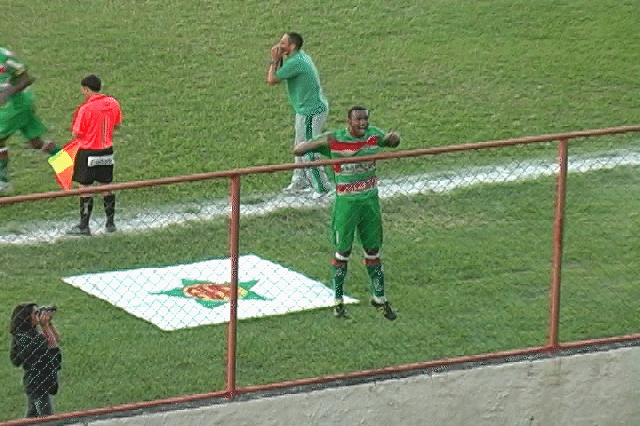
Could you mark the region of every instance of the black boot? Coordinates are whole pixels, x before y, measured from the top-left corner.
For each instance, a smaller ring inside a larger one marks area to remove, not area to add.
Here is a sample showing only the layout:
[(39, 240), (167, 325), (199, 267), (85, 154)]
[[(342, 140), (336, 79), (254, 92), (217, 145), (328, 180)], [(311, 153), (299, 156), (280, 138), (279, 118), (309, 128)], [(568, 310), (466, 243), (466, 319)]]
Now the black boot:
[(92, 212), (93, 206), (93, 201), (92, 197), (80, 197), (80, 223), (70, 229), (67, 233), (69, 235), (87, 236), (91, 235), (89, 224), (89, 220)]
[(116, 203), (114, 194), (110, 194), (112, 195), (105, 196), (103, 201), (106, 218), (105, 230), (109, 233), (112, 233), (116, 231), (116, 227), (114, 222), (115, 210), (115, 205)]

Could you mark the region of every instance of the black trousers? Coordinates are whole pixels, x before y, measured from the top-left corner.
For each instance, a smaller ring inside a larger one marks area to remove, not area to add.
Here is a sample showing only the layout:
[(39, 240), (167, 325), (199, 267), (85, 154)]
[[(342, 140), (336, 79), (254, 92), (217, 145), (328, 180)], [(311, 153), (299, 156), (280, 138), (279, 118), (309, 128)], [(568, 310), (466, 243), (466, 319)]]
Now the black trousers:
[(50, 396), (49, 394), (39, 395), (27, 394), (27, 409), (26, 418), (42, 417), (54, 414)]

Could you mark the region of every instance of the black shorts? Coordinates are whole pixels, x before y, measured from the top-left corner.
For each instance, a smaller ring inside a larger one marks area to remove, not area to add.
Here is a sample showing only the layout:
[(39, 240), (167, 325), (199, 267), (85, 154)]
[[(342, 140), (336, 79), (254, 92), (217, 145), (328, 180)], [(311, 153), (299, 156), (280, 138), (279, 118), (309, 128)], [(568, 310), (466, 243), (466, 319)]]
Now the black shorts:
[(74, 166), (73, 181), (85, 185), (89, 185), (95, 182), (106, 183), (111, 183), (113, 180), (113, 148), (102, 150), (97, 150), (79, 149), (75, 159)]

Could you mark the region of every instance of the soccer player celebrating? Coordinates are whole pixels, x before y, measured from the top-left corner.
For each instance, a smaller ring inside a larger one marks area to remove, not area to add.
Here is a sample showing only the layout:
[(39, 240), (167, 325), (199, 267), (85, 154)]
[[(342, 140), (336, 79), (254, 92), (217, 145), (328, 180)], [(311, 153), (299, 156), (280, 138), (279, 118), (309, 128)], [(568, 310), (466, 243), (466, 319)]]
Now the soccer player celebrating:
[(29, 145), (34, 149), (38, 149), (50, 155), (57, 153), (59, 149), (54, 142), (45, 142), (40, 138), (48, 130), (35, 115), (34, 96), (29, 87), (35, 80), (27, 73), (26, 66), (16, 58), (15, 54), (4, 48), (0, 48), (0, 193), (10, 191), (8, 164), (9, 155), (6, 145), (7, 139), (19, 130), (28, 141)]
[[(385, 295), (384, 276), (380, 254), (383, 239), (382, 222), (377, 185), (375, 161), (363, 161), (363, 162), (334, 165), (336, 190), (331, 223), (332, 241), (335, 248), (335, 256), (331, 263), (331, 280), (335, 293), (334, 316), (341, 318), (348, 318), (348, 313), (343, 302), (343, 289), (347, 271), (347, 267), (356, 231), (364, 251), (365, 261), (372, 288), (371, 304), (383, 313), (384, 317), (390, 320), (395, 320), (397, 315)], [(355, 106), (347, 112), (347, 127), (331, 131), (309, 141), (298, 144), (294, 149), (294, 155), (303, 155), (309, 152), (313, 152), (329, 158), (347, 158), (376, 154), (381, 147), (397, 147), (401, 141), (397, 132), (384, 133), (381, 129), (368, 125), (369, 113), (365, 107)]]

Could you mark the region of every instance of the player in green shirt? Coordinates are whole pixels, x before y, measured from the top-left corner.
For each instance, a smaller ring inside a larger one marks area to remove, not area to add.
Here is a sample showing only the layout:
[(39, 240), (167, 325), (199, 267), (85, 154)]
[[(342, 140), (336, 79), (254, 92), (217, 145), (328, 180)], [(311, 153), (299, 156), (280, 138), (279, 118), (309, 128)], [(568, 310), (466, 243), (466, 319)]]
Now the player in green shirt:
[[(335, 248), (335, 256), (331, 263), (331, 280), (335, 293), (334, 314), (338, 317), (349, 317), (343, 302), (343, 288), (347, 271), (347, 265), (356, 233), (364, 249), (365, 261), (372, 288), (371, 304), (381, 311), (388, 320), (396, 319), (396, 313), (385, 296), (384, 276), (380, 254), (383, 238), (382, 224), (377, 185), (376, 168), (374, 160), (361, 162), (341, 164), (333, 166), (336, 188), (331, 224), (332, 242)], [(347, 127), (327, 132), (308, 142), (302, 142), (294, 148), (294, 155), (302, 155), (309, 152), (317, 153), (328, 158), (350, 158), (376, 154), (381, 147), (396, 147), (400, 142), (400, 136), (395, 132), (386, 133), (379, 129), (368, 124), (369, 114), (366, 108), (358, 106), (351, 108), (347, 114)]]
[[(326, 120), (328, 112), (328, 103), (321, 86), (318, 72), (310, 56), (301, 49), (303, 42), (302, 36), (294, 32), (289, 32), (282, 37), (279, 43), (272, 47), (271, 58), (266, 80), (267, 84), (274, 85), (284, 81), (286, 85), (290, 104), (295, 113), (295, 140), (294, 145), (312, 138), (320, 134)], [(311, 185), (318, 193), (328, 193), (330, 184), (326, 173), (322, 167), (314, 167), (307, 169), (295, 169), (291, 183), (285, 190), (290, 191), (299, 191), (309, 189)], [(296, 155), (295, 162), (300, 163), (314, 160), (312, 153), (305, 157)]]
[(27, 73), (26, 66), (16, 58), (14, 54), (8, 50), (0, 47), (0, 193), (10, 191), (8, 171), (8, 150), (6, 146), (7, 139), (19, 130), (27, 140), (31, 147), (53, 155), (60, 150), (53, 142), (43, 142), (41, 136), (48, 130), (35, 115), (35, 109), (33, 104), (34, 96), (28, 88), (35, 80)]

